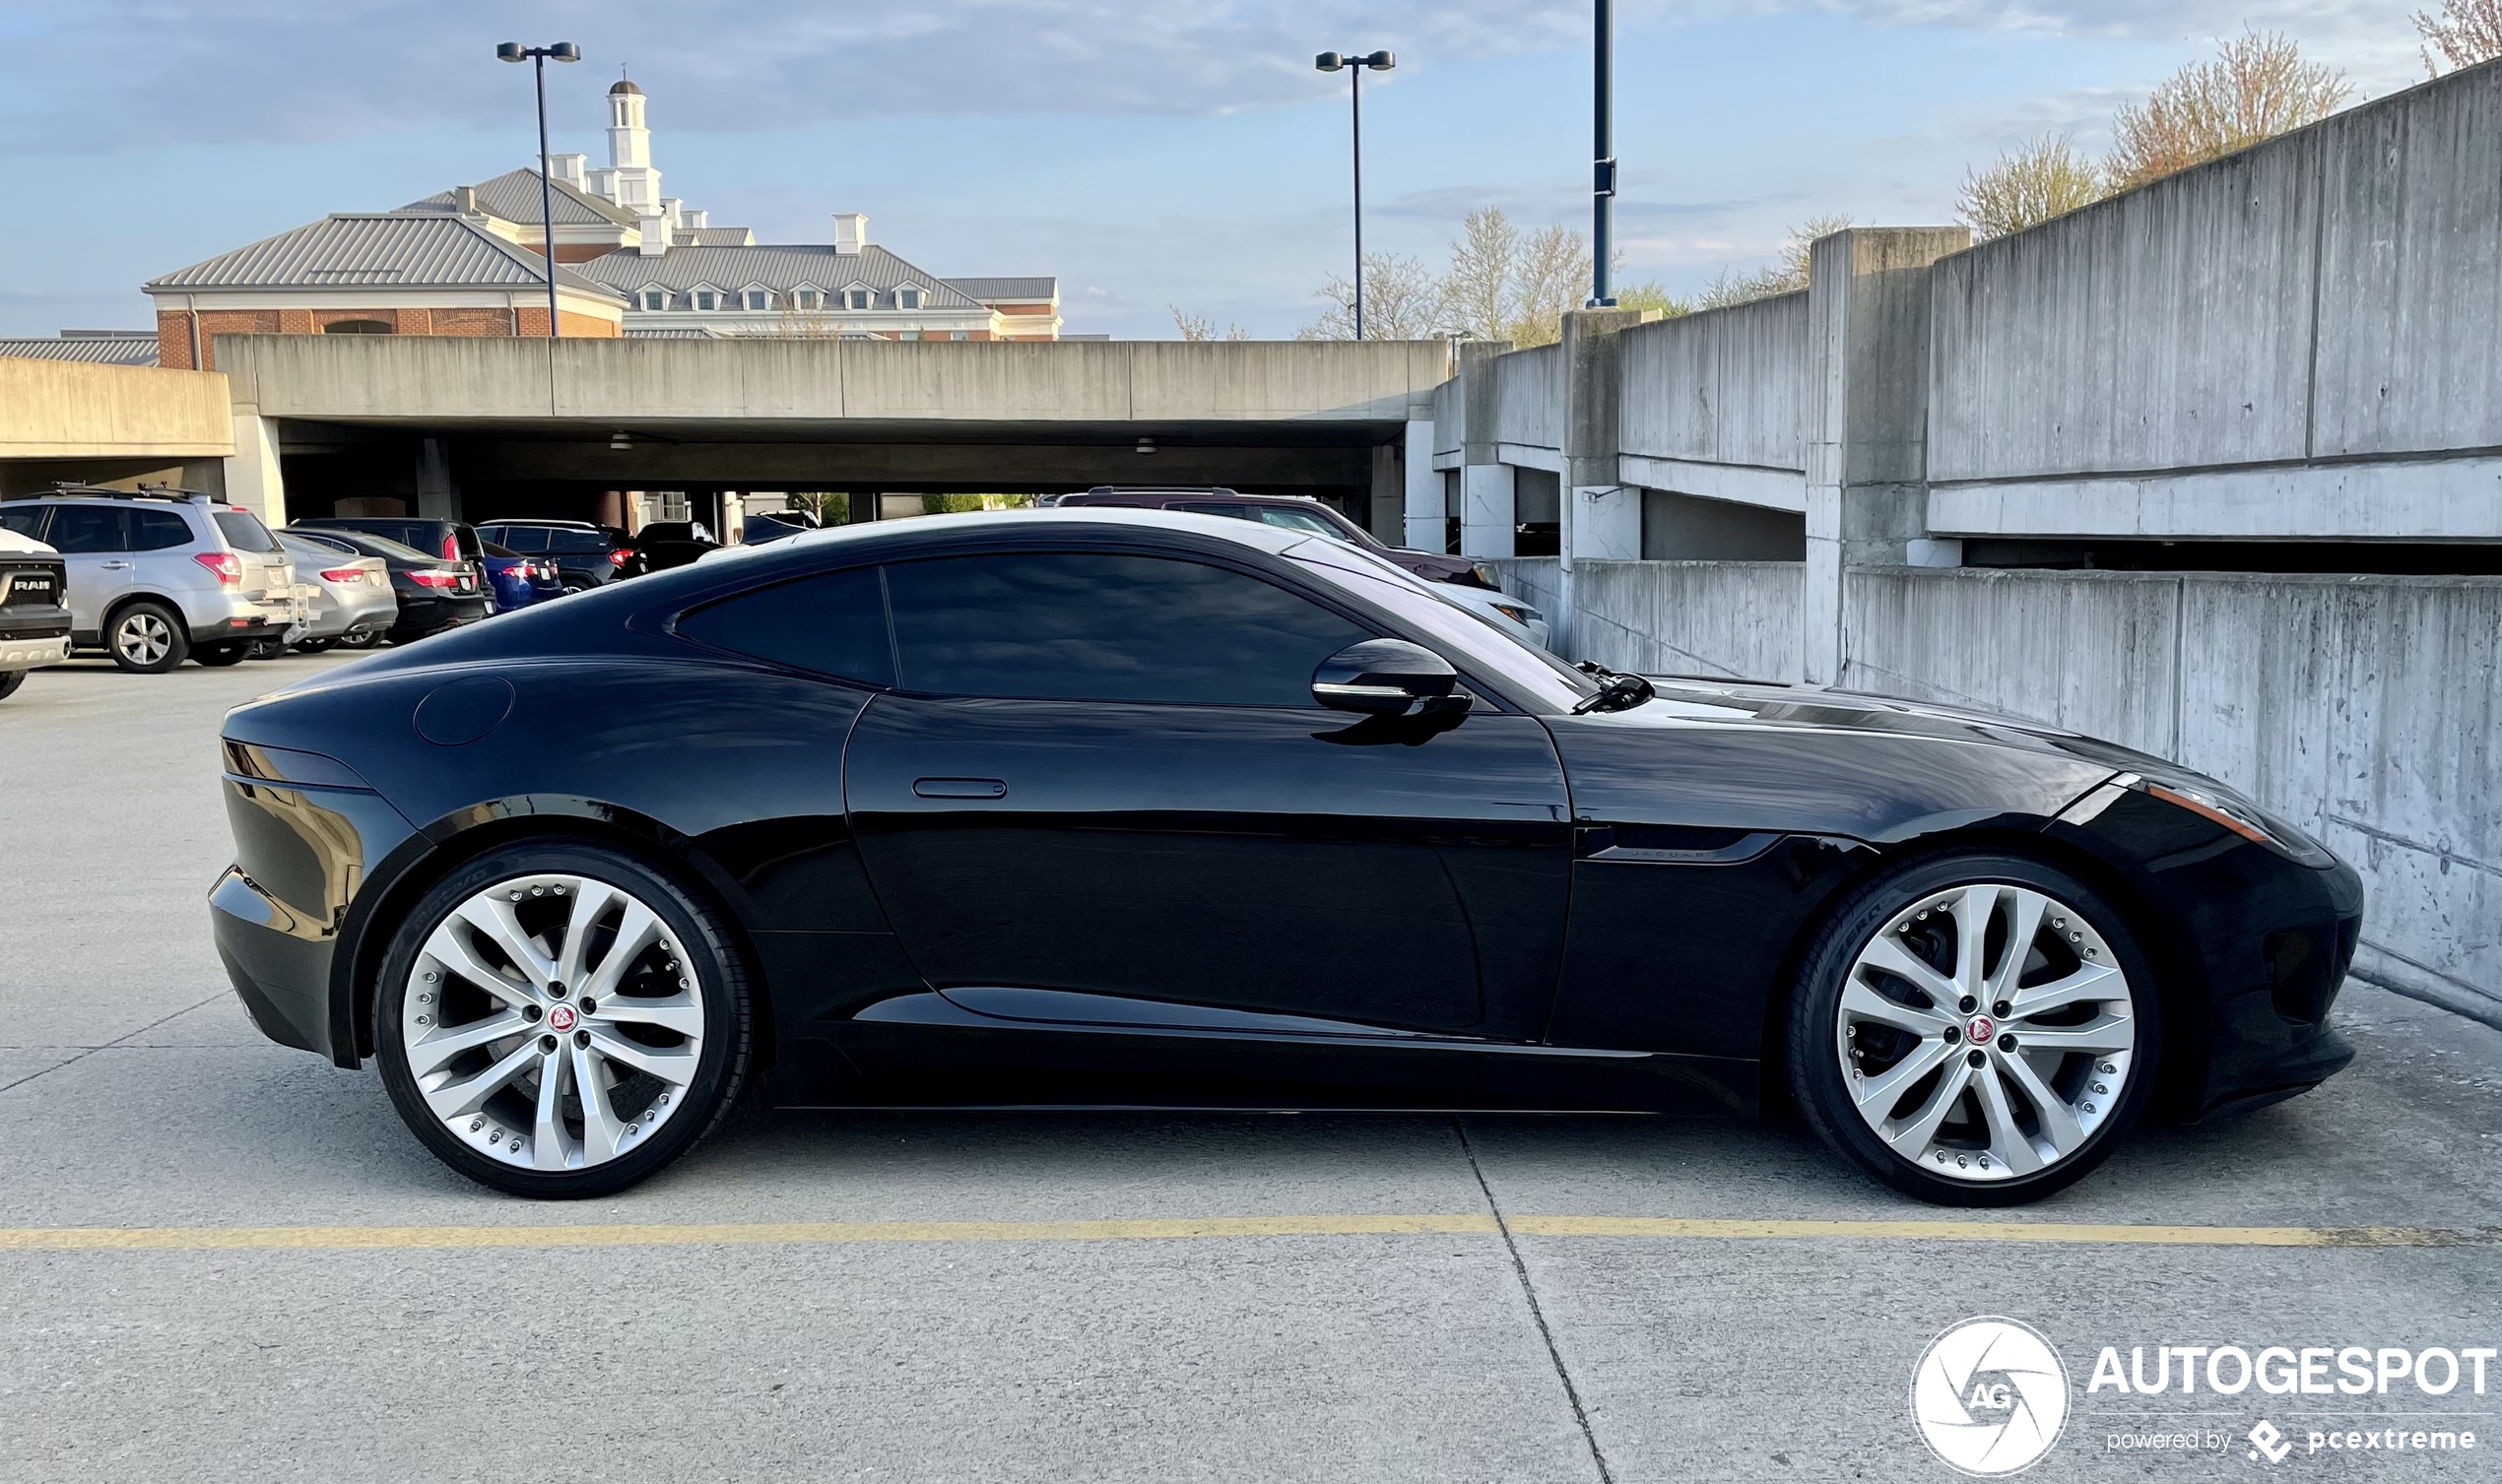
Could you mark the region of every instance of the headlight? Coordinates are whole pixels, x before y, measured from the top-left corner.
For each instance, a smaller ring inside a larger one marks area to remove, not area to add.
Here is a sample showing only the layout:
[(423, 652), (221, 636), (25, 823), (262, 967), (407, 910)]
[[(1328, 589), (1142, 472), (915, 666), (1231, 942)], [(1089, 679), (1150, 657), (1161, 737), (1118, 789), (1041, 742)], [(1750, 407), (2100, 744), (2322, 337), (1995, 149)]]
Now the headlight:
[(1497, 603), (1490, 606), (1524, 626), (1538, 619), (1542, 616), (1536, 609), (1522, 605)]
[(2262, 845), (2298, 863), (2318, 870), (2336, 866), (2336, 856), (2297, 829), (2266, 812), (2247, 799), (2211, 783), (2164, 782), (2136, 778), (2131, 786), (2206, 818), (2235, 834)]
[(1477, 562), (1473, 564), (1474, 573), (1479, 581), (1486, 587), (1500, 589), (1499, 574), (1488, 563)]

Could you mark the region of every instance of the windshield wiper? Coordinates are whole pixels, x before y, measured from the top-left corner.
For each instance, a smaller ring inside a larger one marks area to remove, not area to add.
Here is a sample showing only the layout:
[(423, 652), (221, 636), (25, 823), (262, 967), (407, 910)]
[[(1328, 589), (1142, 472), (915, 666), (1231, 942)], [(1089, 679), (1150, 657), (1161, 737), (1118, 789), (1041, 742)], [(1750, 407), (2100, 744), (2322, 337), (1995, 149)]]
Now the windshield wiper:
[(1655, 685), (1643, 677), (1615, 672), (1585, 660), (1576, 667), (1603, 681), (1599, 690), (1573, 707), (1570, 714), (1576, 715), (1626, 710), (1640, 705), (1655, 697)]

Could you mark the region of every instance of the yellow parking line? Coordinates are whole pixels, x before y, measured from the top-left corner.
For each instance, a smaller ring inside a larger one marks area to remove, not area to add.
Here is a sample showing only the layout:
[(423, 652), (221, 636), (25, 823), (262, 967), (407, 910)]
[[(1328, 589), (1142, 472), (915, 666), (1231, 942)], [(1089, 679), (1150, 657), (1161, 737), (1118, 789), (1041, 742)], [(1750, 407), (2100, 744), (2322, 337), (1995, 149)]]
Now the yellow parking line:
[[(1495, 1235), (1500, 1229), (1488, 1213), (1341, 1214), (1035, 1221), (925, 1221), (444, 1226), (0, 1228), (0, 1252), (284, 1250), (362, 1250), (1110, 1241), (1445, 1234)], [(1527, 1237), (1698, 1240), (1858, 1240), (2305, 1248), (2427, 1248), (2502, 1246), (2502, 1228), (2381, 1227), (2344, 1228), (2070, 1224), (2008, 1221), (1776, 1220), (1552, 1215), (1510, 1216), (1511, 1231)]]

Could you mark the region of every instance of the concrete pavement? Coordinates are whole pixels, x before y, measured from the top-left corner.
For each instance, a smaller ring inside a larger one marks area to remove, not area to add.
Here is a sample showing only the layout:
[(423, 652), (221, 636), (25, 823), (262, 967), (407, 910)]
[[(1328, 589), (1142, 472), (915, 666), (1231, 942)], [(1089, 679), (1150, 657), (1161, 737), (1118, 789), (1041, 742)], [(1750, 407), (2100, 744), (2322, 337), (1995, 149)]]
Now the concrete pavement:
[[(1946, 1479), (1906, 1413), (1913, 1362), (1940, 1328), (1976, 1314), (2021, 1319), (2056, 1344), (2074, 1382), (2067, 1431), (2026, 1479), (2186, 1479), (2268, 1469), (2240, 1440), (2263, 1415), (2297, 1443), (2281, 1467), (2311, 1477), (2482, 1479), (2502, 1439), (2502, 1364), (2484, 1392), (2132, 1397), (2084, 1389), (2102, 1346), (2494, 1346), (2502, 1332), (2502, 1034), (2413, 1002), (2353, 987), (2339, 1009), (2358, 1064), (2319, 1093), (2213, 1128), (2146, 1132), (2079, 1190), (1998, 1220), (2068, 1225), (2433, 1229), (2383, 1248), (1957, 1240), (1956, 1214), (1909, 1205), (1860, 1180), (1796, 1129), (1701, 1121), (1283, 1117), (754, 1115), (641, 1190), (601, 1201), (550, 1206), (497, 1198), (444, 1171), (400, 1129), (376, 1080), (263, 1042), (226, 991), (206, 931), (205, 886), (229, 858), (212, 739), (225, 706), (332, 660), (129, 677), (92, 661), (36, 675), (0, 712), (0, 859), (13, 865), (0, 958), (0, 1480), (283, 1479), (1441, 1480)], [(30, 1251), (31, 1232), (354, 1227), (369, 1245)], [(2395, 1412), (2446, 1411), (2481, 1445), (2469, 1453), (2308, 1452), (2309, 1432), (2387, 1426)], [(1576, 1235), (1566, 1217), (1762, 1218), (1826, 1223), (1787, 1235)], [(709, 1224), (886, 1222), (912, 1228), (728, 1243), (679, 1229)], [(2233, 1444), (2207, 1452), (2111, 1451), (2114, 1436), (2194, 1428)], [(661, 1229), (628, 1247), (513, 1229), (624, 1224)], [(1185, 1236), (1173, 1224), (1269, 1217), (1267, 1232)], [(1118, 1229), (948, 1226), (1111, 1221)]]

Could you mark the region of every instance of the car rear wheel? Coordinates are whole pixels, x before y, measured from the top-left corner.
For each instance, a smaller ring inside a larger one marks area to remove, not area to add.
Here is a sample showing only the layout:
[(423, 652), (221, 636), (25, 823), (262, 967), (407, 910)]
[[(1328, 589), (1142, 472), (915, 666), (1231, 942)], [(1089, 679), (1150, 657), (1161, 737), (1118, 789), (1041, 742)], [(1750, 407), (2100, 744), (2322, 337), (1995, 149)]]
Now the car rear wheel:
[(464, 1175), (503, 1192), (539, 1197), (597, 1196), (636, 1184), (683, 1154), (721, 1122), (744, 1086), (752, 1050), (750, 999), (741, 963), (719, 919), (654, 862), (600, 846), (571, 842), (509, 848), (465, 866), (427, 894), (401, 925), (386, 955), (374, 1000), (374, 1040), (386, 1086), (401, 1117), (429, 1150)]
[(1877, 1179), (1924, 1201), (1989, 1207), (2027, 1202), (2073, 1184), (2101, 1162), (2143, 1111), (2159, 1061), (2159, 1015), (2152, 973), (2122, 916), (2086, 884), (2041, 862), (2000, 853), (1963, 853), (1919, 861), (1857, 889), (1838, 907), (1810, 947), (1792, 1005), (1788, 1053), (1792, 1087), (1803, 1113), (1826, 1141)]
[(190, 647), (184, 621), (174, 611), (159, 602), (141, 601), (119, 611), (112, 616), (105, 633), (106, 647), (116, 665), (127, 672), (159, 675), (176, 669), (187, 657)]
[(23, 684), (28, 672), (24, 671), (0, 673), (0, 699), (4, 699), (16, 692)]

